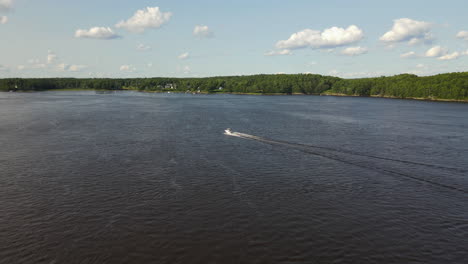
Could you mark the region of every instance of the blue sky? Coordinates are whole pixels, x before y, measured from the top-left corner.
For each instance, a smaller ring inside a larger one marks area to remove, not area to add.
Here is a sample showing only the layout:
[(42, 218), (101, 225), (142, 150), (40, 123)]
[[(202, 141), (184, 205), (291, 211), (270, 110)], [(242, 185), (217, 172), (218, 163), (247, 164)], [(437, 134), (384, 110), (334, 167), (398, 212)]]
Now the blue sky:
[(468, 70), (468, 21), (466, 0), (433, 1), (429, 0), (384, 1), (370, 0), (336, 0), (320, 1), (292, 0), (288, 1), (270, 0), (239, 0), (230, 2), (209, 0), (187, 1), (170, 0), (152, 1), (124, 0), (74, 1), (52, 0), (0, 0), (0, 78), (7, 77), (158, 77), (162, 76), (193, 77), (228, 75), (246, 75), (264, 73), (314, 73), (351, 78), (409, 73), (424, 75)]

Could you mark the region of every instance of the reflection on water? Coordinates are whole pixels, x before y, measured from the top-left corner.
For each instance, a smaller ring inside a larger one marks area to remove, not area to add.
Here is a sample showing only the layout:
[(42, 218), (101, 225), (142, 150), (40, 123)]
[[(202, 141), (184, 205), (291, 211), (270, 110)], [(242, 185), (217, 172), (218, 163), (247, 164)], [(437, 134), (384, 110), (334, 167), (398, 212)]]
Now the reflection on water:
[[(111, 92), (112, 96), (98, 92), (46, 92), (24, 94), (0, 93), (0, 263), (364, 263), (467, 263), (466, 238), (468, 234), (467, 172), (468, 168), (468, 105), (380, 99), (301, 96), (262, 97), (257, 96), (150, 94), (131, 92)], [(230, 137), (222, 132), (231, 126)]]
[(95, 90), (95, 92), (94, 90), (95, 94), (100, 94), (104, 95), (109, 94), (114, 94), (119, 93), (122, 91), (110, 90)]

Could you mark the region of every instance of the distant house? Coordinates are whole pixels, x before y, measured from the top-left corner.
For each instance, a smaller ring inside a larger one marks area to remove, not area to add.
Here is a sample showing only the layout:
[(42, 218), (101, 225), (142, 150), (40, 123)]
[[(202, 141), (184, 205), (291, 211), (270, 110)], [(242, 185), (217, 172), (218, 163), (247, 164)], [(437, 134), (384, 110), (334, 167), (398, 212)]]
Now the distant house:
[(170, 83), (171, 84), (167, 84), (163, 87), (166, 89), (176, 89), (177, 85)]

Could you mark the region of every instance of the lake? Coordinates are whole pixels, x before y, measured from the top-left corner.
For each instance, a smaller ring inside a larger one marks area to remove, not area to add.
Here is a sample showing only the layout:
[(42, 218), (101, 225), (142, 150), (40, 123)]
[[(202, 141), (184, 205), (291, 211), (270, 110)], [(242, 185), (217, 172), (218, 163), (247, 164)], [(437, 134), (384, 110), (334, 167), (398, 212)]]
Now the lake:
[[(318, 96), (268, 96), (160, 94), (154, 93), (77, 91), (70, 92), (0, 93), (0, 263), (365, 263), (468, 263), (468, 104), (385, 99)], [(223, 134), (228, 127), (238, 136)]]

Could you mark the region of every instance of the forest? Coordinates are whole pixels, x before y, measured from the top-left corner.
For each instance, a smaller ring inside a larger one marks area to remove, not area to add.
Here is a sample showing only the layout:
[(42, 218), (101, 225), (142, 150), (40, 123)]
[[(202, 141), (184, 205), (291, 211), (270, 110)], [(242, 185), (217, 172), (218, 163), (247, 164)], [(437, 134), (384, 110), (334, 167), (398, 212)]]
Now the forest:
[(429, 99), (434, 100), (453, 100), (468, 101), (468, 72), (459, 72), (420, 77), (412, 74), (403, 74), (387, 77), (383, 76), (372, 78), (348, 79), (314, 74), (285, 74), (219, 77), (195, 78), (150, 78), (96, 79), (60, 78), (14, 78), (0, 79), (0, 91), (38, 91), (72, 89), (110, 90), (131, 90), (161, 92), (221, 93), (266, 94), (344, 95), (353, 96), (362, 96)]

